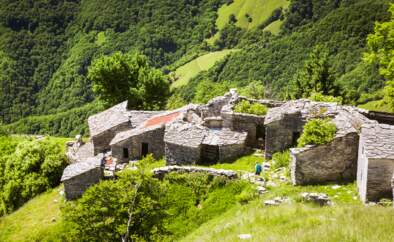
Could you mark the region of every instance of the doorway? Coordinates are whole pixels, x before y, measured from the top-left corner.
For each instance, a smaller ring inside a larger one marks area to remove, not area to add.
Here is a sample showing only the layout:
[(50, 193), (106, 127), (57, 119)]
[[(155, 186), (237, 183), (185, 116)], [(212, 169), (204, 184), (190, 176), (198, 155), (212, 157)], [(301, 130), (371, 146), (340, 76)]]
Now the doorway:
[(148, 155), (149, 151), (149, 144), (147, 143), (142, 143), (141, 148), (141, 156), (144, 157), (147, 155)]

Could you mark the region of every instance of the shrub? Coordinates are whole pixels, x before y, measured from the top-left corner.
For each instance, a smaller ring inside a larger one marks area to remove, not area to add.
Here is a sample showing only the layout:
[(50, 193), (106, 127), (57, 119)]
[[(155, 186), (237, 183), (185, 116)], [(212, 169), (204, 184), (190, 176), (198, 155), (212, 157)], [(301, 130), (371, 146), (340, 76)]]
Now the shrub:
[(274, 154), (273, 155), (272, 160), (274, 161), (272, 165), (271, 164), (271, 169), (275, 170), (282, 167), (289, 167), (290, 159), (290, 153), (288, 150), (283, 152), (278, 152)]
[(234, 111), (238, 113), (244, 113), (258, 115), (264, 115), (267, 113), (268, 109), (265, 105), (259, 103), (255, 103), (251, 104), (249, 101), (245, 100), (243, 100), (234, 107)]
[(4, 153), (0, 160), (0, 216), (12, 212), (21, 206), (30, 199), (47, 190), (58, 185), (64, 168), (67, 164), (67, 160), (64, 154), (64, 143), (46, 139), (41, 141), (37, 140), (28, 140), (20, 138), (6, 137), (0, 138), (0, 150)]
[(313, 119), (309, 121), (308, 121), (304, 127), (304, 130), (302, 134), (298, 140), (298, 147), (303, 147), (306, 145), (319, 145), (326, 144), (332, 141), (334, 137), (337, 130), (335, 124), (333, 123), (328, 119)]
[(343, 97), (337, 97), (326, 95), (321, 94), (323, 93), (313, 93), (310, 97), (309, 99), (313, 101), (322, 102), (331, 102), (335, 103), (342, 104), (343, 99), (341, 98)]

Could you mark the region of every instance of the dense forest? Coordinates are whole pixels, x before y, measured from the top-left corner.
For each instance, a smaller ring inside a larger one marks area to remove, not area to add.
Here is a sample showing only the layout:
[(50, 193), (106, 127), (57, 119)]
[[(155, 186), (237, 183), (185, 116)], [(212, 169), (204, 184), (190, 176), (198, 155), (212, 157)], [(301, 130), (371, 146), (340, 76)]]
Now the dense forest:
[[(388, 0), (292, 0), (286, 9), (275, 9), (270, 16), (257, 27), (249, 29), (238, 27), (236, 16), (230, 15), (228, 22), (222, 29), (218, 29), (216, 22), (219, 8), (234, 2), (221, 0), (196, 0), (174, 1), (165, 0), (133, 1), (100, 0), (96, 1), (68, 0), (58, 0), (18, 1), (2, 0), (0, 8), (0, 121), (11, 132), (69, 136), (78, 133), (87, 134), (85, 121), (88, 115), (101, 110), (106, 105), (96, 105), (98, 95), (93, 90), (93, 82), (88, 73), (95, 60), (117, 53), (139, 53), (146, 56), (150, 66), (158, 69), (172, 81), (172, 73), (178, 67), (205, 53), (226, 49), (237, 49), (212, 68), (202, 72), (185, 86), (171, 90), (172, 95), (166, 107), (174, 108), (191, 101), (204, 102), (214, 93), (218, 95), (230, 87), (243, 88), (255, 80), (264, 86), (264, 96), (268, 98), (287, 99), (303, 96), (297, 88), (297, 80), (302, 76), (314, 50), (323, 49), (325, 71), (337, 88), (329, 94), (339, 96), (344, 103), (356, 105), (384, 98), (382, 90), (386, 79), (379, 71), (379, 62), (363, 60), (364, 53), (368, 51), (367, 36), (373, 32), (375, 23), (387, 21), (390, 17)], [(264, 29), (276, 20), (284, 21), (279, 32), (274, 34)], [(147, 104), (136, 106), (151, 108), (150, 100), (143, 100)], [(246, 14), (248, 21), (252, 21), (250, 15)], [(208, 41), (218, 35), (216, 41)]]

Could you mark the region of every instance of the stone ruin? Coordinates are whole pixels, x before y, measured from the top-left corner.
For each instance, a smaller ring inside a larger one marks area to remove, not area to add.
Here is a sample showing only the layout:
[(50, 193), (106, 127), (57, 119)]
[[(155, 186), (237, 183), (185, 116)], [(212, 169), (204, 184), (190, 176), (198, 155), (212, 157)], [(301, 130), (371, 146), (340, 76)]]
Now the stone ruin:
[[(394, 115), (385, 113), (371, 112), (353, 107), (340, 105), (333, 103), (315, 102), (308, 100), (296, 100), (285, 102), (266, 100), (256, 100), (240, 97), (234, 89), (223, 96), (215, 98), (205, 105), (190, 104), (177, 110), (152, 112), (127, 110), (127, 101), (89, 118), (90, 141), (85, 144), (71, 145), (67, 154), (75, 164), (69, 165), (75, 168), (67, 168), (63, 174), (66, 193), (78, 194), (65, 197), (72, 199), (80, 196), (82, 192), (74, 192), (78, 183), (81, 187), (80, 191), (102, 178), (102, 173), (88, 173), (92, 168), (77, 163), (83, 163), (99, 155), (103, 156), (101, 170), (108, 161), (115, 166), (139, 159), (151, 153), (155, 158), (165, 158), (168, 165), (204, 165), (233, 160), (247, 153), (253, 148), (264, 148), (266, 160), (271, 159), (274, 153), (290, 149), (292, 159), (291, 164), (291, 178), (294, 185), (318, 184), (330, 182), (353, 181), (357, 179), (361, 199), (365, 202), (378, 200), (384, 197), (393, 196), (394, 148), (394, 128), (388, 124), (394, 124)], [(300, 148), (294, 148), (308, 120), (315, 118), (330, 118), (337, 128), (336, 135), (332, 141), (324, 145), (310, 145)], [(244, 99), (264, 104), (270, 108), (266, 116), (236, 113), (233, 106)], [(95, 180), (90, 174), (96, 174)], [(73, 172), (80, 168), (81, 172)]]

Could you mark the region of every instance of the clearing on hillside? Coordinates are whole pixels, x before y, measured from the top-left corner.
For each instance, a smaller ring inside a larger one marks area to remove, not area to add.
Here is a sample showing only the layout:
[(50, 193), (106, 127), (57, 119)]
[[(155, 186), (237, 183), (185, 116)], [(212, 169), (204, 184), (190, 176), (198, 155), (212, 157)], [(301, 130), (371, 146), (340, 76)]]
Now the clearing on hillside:
[(209, 53), (201, 56), (191, 61), (180, 67), (175, 71), (175, 75), (178, 79), (173, 83), (172, 82), (171, 88), (175, 88), (180, 87), (187, 84), (190, 79), (196, 76), (201, 72), (209, 69), (214, 66), (215, 63), (221, 60), (225, 57), (232, 52), (236, 51), (238, 50), (223, 50)]
[[(216, 24), (219, 31), (229, 22), (229, 15), (234, 14), (237, 20), (236, 26), (247, 29), (251, 29), (260, 25), (271, 16), (272, 12), (276, 9), (281, 8), (286, 9), (289, 5), (290, 1), (284, 0), (234, 0), (232, 4), (226, 5), (228, 4), (223, 5), (218, 11), (218, 17), (216, 21)], [(270, 31), (274, 34), (278, 33), (283, 21), (277, 20), (264, 30)], [(207, 41), (211, 44), (219, 37), (218, 33)]]

